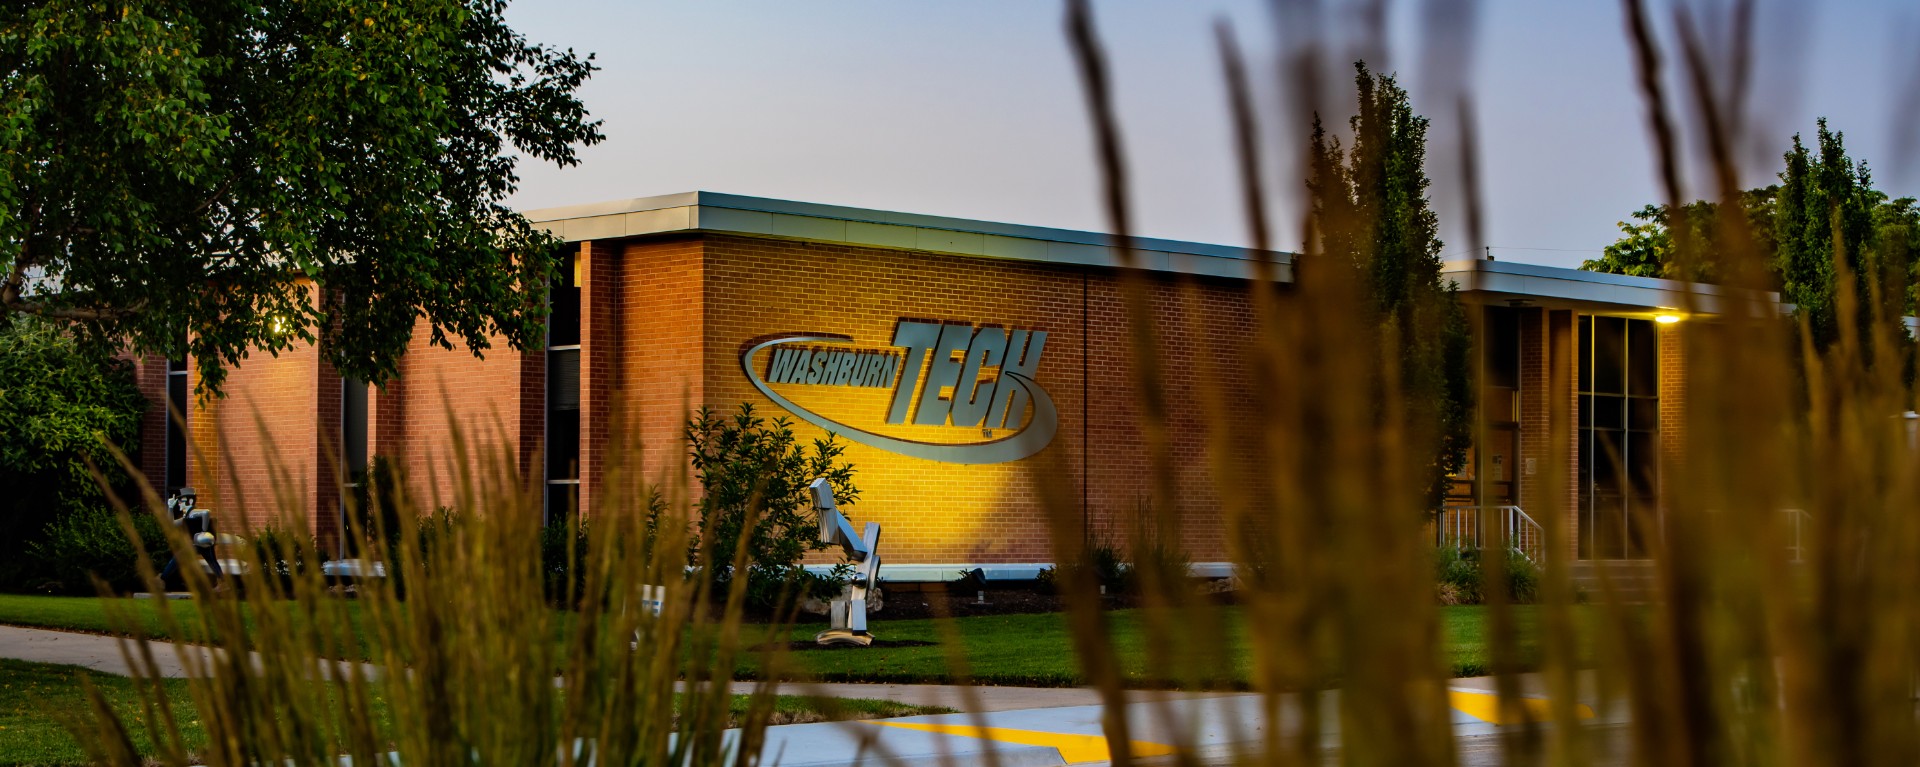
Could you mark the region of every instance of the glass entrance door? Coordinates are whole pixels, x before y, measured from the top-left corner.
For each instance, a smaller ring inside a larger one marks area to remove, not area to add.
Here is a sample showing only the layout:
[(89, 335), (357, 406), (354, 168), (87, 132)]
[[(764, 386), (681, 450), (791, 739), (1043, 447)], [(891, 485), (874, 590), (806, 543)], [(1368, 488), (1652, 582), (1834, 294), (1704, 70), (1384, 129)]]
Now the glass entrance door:
[(1658, 397), (1659, 363), (1657, 330), (1651, 321), (1618, 317), (1584, 316), (1579, 319), (1578, 446), (1579, 532), (1577, 553), (1584, 559), (1635, 559), (1647, 557), (1648, 545), (1659, 530), (1657, 498), (1659, 407)]

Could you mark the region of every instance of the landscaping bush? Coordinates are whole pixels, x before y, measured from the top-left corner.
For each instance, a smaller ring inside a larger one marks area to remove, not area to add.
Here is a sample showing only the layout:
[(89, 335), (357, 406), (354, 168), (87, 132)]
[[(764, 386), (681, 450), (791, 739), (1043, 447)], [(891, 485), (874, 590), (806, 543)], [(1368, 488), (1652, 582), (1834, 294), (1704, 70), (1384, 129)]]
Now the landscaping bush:
[[(138, 576), (137, 559), (141, 549), (128, 538), (116, 514), (105, 509), (83, 509), (62, 514), (44, 527), (38, 537), (27, 544), (19, 582), (30, 590), (64, 594), (94, 594), (93, 577), (97, 576), (116, 592), (126, 592), (144, 588)], [(132, 518), (139, 540), (138, 545), (152, 556), (158, 568), (169, 556), (166, 540), (159, 522), (147, 514), (135, 513)]]
[(549, 603), (562, 606), (569, 605), (584, 588), (586, 568), (579, 565), (589, 553), (590, 537), (590, 523), (570, 518), (543, 526), (540, 535), (541, 573), (544, 592)]
[(786, 418), (762, 419), (749, 402), (730, 417), (718, 417), (710, 408), (700, 408), (684, 429), (693, 468), (703, 491), (696, 509), (700, 534), (690, 542), (689, 560), (698, 563), (719, 594), (734, 578), (733, 565), (744, 544), (748, 604), (764, 609), (783, 606), (783, 601), (805, 597), (832, 598), (845, 582), (809, 574), (800, 565), (811, 551), (825, 549), (806, 486), (815, 478), (826, 477), (843, 512), (857, 501), (859, 494), (853, 483), (853, 467), (842, 459), (844, 445), (831, 435), (807, 445), (799, 444)]
[(390, 546), (399, 539), (401, 531), (400, 513), (405, 504), (402, 473), (389, 457), (376, 454), (365, 469), (355, 472), (353, 479), (350, 526), (345, 537), (345, 557), (350, 558), (362, 557), (366, 542), (377, 536), (383, 538)]
[[(35, 590), (46, 583), (44, 565), (28, 554), (37, 542), (71, 552), (77, 530), (101, 527), (97, 518), (66, 519), (77, 514), (100, 514), (107, 505), (94, 469), (121, 485), (123, 498), (135, 498), (108, 445), (121, 445), (131, 450), (139, 444), (141, 414), (147, 406), (135, 383), (131, 364), (124, 360), (98, 357), (82, 352), (71, 337), (54, 324), (26, 317), (0, 317), (0, 489), (0, 529), (9, 532), (0, 537), (0, 589)], [(57, 524), (66, 538), (56, 543), (39, 534)], [(88, 589), (82, 576), (78, 588)]]
[[(1485, 588), (1484, 558), (1490, 553), (1479, 550), (1442, 547), (1436, 550), (1436, 597), (1440, 603), (1450, 605), (1483, 603), (1486, 595)], [(1538, 597), (1540, 578), (1539, 566), (1517, 551), (1512, 551), (1504, 558), (1505, 582), (1509, 601), (1525, 605), (1534, 602)]]

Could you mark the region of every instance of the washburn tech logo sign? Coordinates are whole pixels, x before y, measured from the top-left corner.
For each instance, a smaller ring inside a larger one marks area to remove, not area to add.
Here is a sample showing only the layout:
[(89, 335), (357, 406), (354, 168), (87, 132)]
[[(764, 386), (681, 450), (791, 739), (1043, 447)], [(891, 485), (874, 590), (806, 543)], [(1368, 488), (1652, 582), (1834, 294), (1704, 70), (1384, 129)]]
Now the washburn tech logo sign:
[[(1034, 378), (1048, 337), (1046, 331), (902, 320), (897, 324), (890, 349), (854, 349), (852, 337), (826, 334), (794, 334), (752, 341), (740, 358), (745, 375), (761, 393), (799, 418), (853, 442), (925, 460), (965, 464), (1001, 463), (1029, 457), (1049, 445), (1058, 429), (1058, 415), (1052, 400)], [(892, 437), (829, 419), (772, 390), (770, 383), (893, 389), (885, 423), (979, 429), (982, 436), (1009, 429), (1009, 436), (966, 443), (934, 443)], [(998, 376), (980, 381), (982, 369), (998, 367)], [(927, 370), (926, 384), (916, 387), (922, 370)], [(943, 387), (953, 390), (950, 397), (940, 396)]]

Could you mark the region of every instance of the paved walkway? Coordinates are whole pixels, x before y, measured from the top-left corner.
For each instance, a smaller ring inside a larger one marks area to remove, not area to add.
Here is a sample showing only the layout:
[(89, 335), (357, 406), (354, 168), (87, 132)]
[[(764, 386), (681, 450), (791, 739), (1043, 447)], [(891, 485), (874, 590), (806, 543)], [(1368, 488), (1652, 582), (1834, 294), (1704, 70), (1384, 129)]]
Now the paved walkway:
[[(1097, 692), (1087, 688), (1042, 688), (908, 684), (781, 683), (779, 693), (847, 698), (870, 698), (924, 706), (940, 706), (964, 712), (992, 712), (1100, 704)], [(0, 625), (0, 657), (36, 662), (72, 665), (128, 677), (132, 672), (121, 645), (133, 646), (131, 642), (109, 636)], [(189, 671), (181, 656), (183, 651), (195, 659), (195, 665), (205, 669), (216, 651), (206, 647), (188, 645), (183, 648), (166, 641), (148, 642), (160, 675), (172, 678), (185, 678)], [(1217, 694), (1164, 691), (1136, 691), (1129, 694), (1134, 701), (1210, 697)], [(752, 691), (755, 682), (733, 682), (733, 691), (742, 695)], [(375, 674), (378, 667), (367, 666)]]
[[(966, 713), (867, 721), (778, 726), (767, 729), (763, 763), (783, 767), (837, 767), (841, 765), (883, 765), (887, 767), (1048, 767), (1105, 763), (1112, 759), (1102, 729), (1103, 708), (1094, 690), (1078, 688), (963, 687), (924, 684), (781, 684), (780, 693), (882, 699), (912, 704), (946, 706)], [(1291, 721), (1269, 722), (1258, 695), (1142, 691), (1130, 693), (1125, 715), (1132, 726), (1131, 750), (1136, 757), (1149, 758), (1185, 753), (1205, 764), (1225, 764), (1262, 740), (1268, 727), (1291, 731), (1299, 725)], [(120, 638), (8, 626), (0, 626), (0, 657), (79, 666), (125, 676), (129, 670)], [(1460, 679), (1449, 685), (1454, 731), (1465, 764), (1497, 764), (1493, 735), (1512, 722), (1503, 722), (1490, 679)], [(1538, 675), (1523, 675), (1521, 716), (1538, 722), (1551, 718)], [(1621, 712), (1596, 711), (1590, 693), (1578, 696), (1577, 716), (1588, 724), (1617, 732), (1625, 719)], [(172, 678), (186, 675), (177, 646), (156, 641), (150, 646), (161, 673)], [(1339, 717), (1327, 717), (1322, 736), (1332, 749), (1339, 741)], [(1336, 710), (1338, 691), (1322, 692), (1324, 710)], [(206, 661), (215, 650), (189, 645), (184, 651)], [(734, 682), (734, 692), (750, 692), (753, 682)], [(1595, 689), (1591, 675), (1582, 675), (1581, 688)]]

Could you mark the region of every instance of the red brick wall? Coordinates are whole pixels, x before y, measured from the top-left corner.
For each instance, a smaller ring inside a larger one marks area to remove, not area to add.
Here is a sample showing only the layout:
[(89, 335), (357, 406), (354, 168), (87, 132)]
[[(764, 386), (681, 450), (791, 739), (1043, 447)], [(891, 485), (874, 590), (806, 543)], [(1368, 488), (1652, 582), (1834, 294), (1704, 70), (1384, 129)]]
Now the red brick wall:
[[(220, 513), (232, 525), (242, 520), (255, 527), (278, 523), (289, 513), (312, 523), (319, 511), (323, 466), (319, 460), (321, 404), (318, 387), (323, 363), (317, 346), (301, 345), (273, 356), (257, 351), (229, 370), (223, 386), (224, 398), (203, 403), (189, 396), (189, 424), (199, 459), (189, 461), (189, 480), (198, 492), (200, 505)], [(190, 385), (198, 386), (198, 372), (192, 372)]]
[[(424, 321), (416, 327), (412, 343), (400, 366), (400, 375), (378, 396), (369, 396), (370, 452), (393, 458), (404, 471), (419, 503), (429, 507), (456, 506), (463, 481), (480, 479), (469, 471), (493, 464), (504, 450), (520, 457), (527, 441), (522, 439), (525, 404), (544, 402), (541, 390), (530, 391), (523, 376), (524, 354), (510, 348), (501, 338), (494, 338), (483, 360), (464, 348), (444, 349), (431, 345)], [(455, 465), (456, 450), (464, 449), (478, 461), (469, 466)], [(530, 435), (537, 446), (540, 433)]]
[(690, 410), (707, 401), (703, 363), (707, 304), (711, 288), (704, 286), (703, 247), (696, 237), (678, 237), (625, 244), (620, 294), (625, 313), (620, 319), (616, 365), (622, 378), (620, 415), (625, 426), (617, 441), (621, 449), (641, 452), (638, 470), (645, 481), (664, 487), (688, 483), (682, 427)]
[[(1520, 457), (1522, 478), (1519, 505), (1542, 524), (1551, 524), (1549, 515), (1559, 514), (1565, 526), (1568, 558), (1575, 556), (1578, 544), (1578, 434), (1573, 420), (1578, 411), (1577, 386), (1578, 362), (1574, 312), (1562, 310), (1527, 309), (1521, 319), (1521, 436)], [(1533, 470), (1527, 471), (1529, 460)]]

